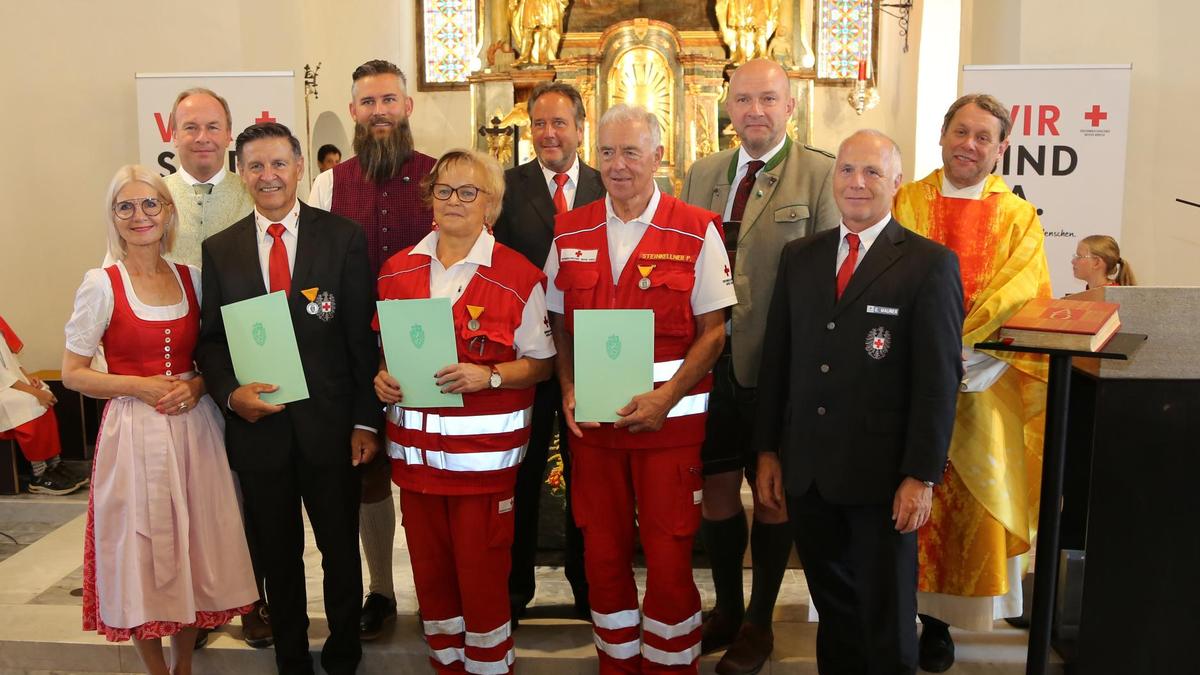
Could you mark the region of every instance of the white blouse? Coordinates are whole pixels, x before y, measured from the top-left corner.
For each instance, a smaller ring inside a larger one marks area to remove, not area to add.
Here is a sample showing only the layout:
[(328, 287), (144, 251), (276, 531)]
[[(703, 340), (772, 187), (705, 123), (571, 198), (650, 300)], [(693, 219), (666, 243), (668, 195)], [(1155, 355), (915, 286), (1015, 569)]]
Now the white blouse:
[[(89, 357), (94, 356), (111, 320), (114, 303), (114, 293), (107, 274), (103, 269), (90, 269), (85, 273), (82, 284), (77, 291), (72, 315), (65, 328), (66, 348), (76, 354)], [(117, 266), (121, 276), (126, 296), (135, 315), (140, 319), (148, 321), (168, 321), (178, 319), (186, 315), (188, 308), (186, 292), (179, 303), (165, 306), (155, 306), (144, 304), (136, 295), (123, 262), (117, 262)], [(198, 304), (201, 298), (200, 271), (197, 267), (188, 266)], [(176, 266), (172, 264), (170, 268), (180, 286), (182, 292), (183, 288)]]

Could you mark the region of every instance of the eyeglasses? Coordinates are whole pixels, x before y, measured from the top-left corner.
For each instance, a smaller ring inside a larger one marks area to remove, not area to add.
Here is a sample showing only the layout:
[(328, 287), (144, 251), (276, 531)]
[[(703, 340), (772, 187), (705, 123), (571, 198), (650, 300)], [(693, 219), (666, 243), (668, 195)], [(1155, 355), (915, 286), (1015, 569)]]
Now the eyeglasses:
[(479, 193), (485, 191), (473, 185), (468, 184), (460, 186), (456, 188), (447, 184), (439, 183), (435, 183), (432, 187), (432, 195), (437, 199), (441, 201), (445, 201), (449, 199), (451, 195), (456, 194), (461, 202), (468, 203), (475, 201)]
[(158, 198), (142, 198), (144, 199), (120, 201), (113, 205), (113, 213), (119, 218), (123, 220), (127, 220), (133, 217), (139, 205), (142, 211), (145, 215), (150, 217), (158, 215), (161, 212), (165, 201)]
[(1097, 258), (1099, 256), (1091, 255), (1083, 255), (1074, 254), (1072, 257), (1072, 262), (1074, 262), (1082, 259)]

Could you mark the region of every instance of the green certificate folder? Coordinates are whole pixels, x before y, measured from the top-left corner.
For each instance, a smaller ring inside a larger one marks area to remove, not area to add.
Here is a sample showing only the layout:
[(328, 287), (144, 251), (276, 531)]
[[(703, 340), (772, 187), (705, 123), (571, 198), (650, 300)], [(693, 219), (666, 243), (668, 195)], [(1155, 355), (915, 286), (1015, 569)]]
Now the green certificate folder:
[(278, 391), (260, 394), (261, 399), (272, 404), (283, 404), (310, 398), (285, 294), (282, 290), (264, 295), (227, 305), (221, 308), (228, 346), (238, 381), (242, 385), (254, 382), (277, 385)]
[(615, 412), (627, 405), (633, 396), (650, 391), (653, 387), (654, 316), (652, 310), (575, 310), (574, 317), (575, 420), (583, 422), (615, 422), (619, 417)]
[(377, 301), (377, 309), (388, 372), (399, 382), (403, 397), (400, 405), (406, 408), (447, 407), (462, 407), (462, 394), (446, 394), (441, 392), (434, 377), (435, 373), (445, 367), (459, 362), (450, 302), (448, 298)]

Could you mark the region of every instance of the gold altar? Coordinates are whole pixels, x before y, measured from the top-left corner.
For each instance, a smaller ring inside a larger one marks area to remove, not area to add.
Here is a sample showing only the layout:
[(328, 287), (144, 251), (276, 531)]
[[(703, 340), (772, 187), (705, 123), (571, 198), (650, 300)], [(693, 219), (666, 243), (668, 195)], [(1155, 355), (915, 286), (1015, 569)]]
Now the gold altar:
[(592, 164), (598, 118), (611, 106), (622, 102), (644, 106), (658, 117), (663, 131), (664, 158), (657, 174), (661, 187), (676, 192), (692, 163), (700, 157), (738, 144), (722, 105), (730, 71), (750, 58), (767, 57), (779, 61), (787, 71), (797, 104), (788, 130), (799, 142), (811, 142), (813, 87), (852, 85), (853, 80), (819, 79), (812, 42), (818, 36), (814, 8), (820, 0), (525, 0), (480, 0), (481, 69), (469, 76), (473, 129), (478, 129), (476, 148), (493, 153), (506, 167), (533, 159), (525, 103), (531, 90), (542, 81), (555, 80), (575, 85), (584, 100), (587, 120), (580, 152), (585, 162)]

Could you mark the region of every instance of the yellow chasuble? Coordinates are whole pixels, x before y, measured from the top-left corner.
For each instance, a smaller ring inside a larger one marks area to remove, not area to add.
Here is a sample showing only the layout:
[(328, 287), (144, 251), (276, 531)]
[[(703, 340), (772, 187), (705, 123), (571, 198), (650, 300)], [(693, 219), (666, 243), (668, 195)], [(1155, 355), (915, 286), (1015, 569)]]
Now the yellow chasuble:
[[(1008, 593), (1007, 559), (1028, 551), (1036, 529), (1039, 504), (1048, 366), (1045, 356), (1002, 352), (990, 354), (1011, 366), (984, 392), (960, 393), (944, 482), (934, 492), (930, 522), (919, 531), (919, 591), (960, 596), (999, 596)], [(943, 177), (940, 168), (920, 181), (903, 185), (896, 197), (892, 214), (902, 225), (955, 251), (959, 258), (966, 308), (963, 342), (966, 348), (994, 336), (999, 327), (1031, 298), (1052, 296), (1043, 245), (1044, 233), (1033, 205), (1014, 194), (999, 176), (988, 176), (979, 200), (944, 197), (941, 193)]]

